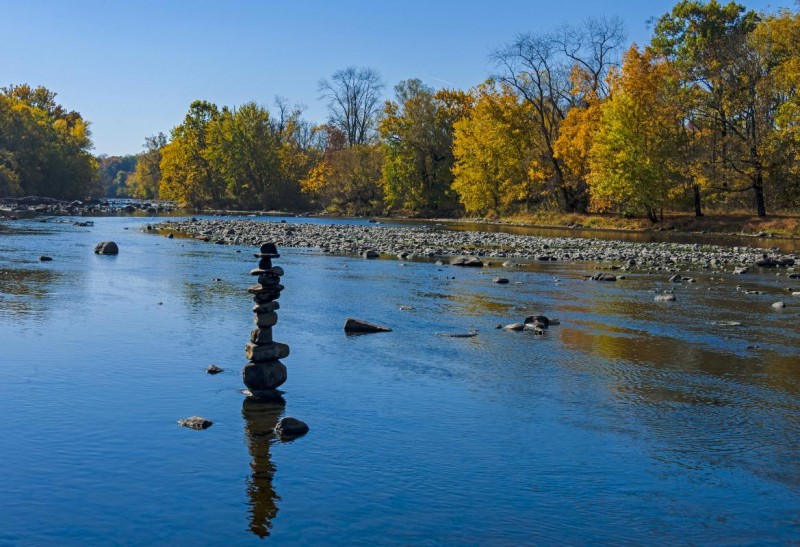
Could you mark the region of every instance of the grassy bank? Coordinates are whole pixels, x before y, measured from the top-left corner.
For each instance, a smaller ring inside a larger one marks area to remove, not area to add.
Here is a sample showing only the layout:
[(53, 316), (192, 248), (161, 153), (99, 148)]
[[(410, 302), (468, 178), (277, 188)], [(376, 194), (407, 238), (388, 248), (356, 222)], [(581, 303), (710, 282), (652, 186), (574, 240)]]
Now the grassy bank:
[(709, 213), (702, 217), (681, 213), (665, 214), (664, 221), (654, 224), (644, 217), (626, 217), (610, 214), (571, 214), (552, 212), (539, 212), (502, 218), (497, 221), (523, 225), (538, 226), (581, 227), (600, 229), (633, 230), (671, 230), (685, 232), (699, 232), (756, 235), (771, 235), (775, 237), (800, 237), (800, 214), (777, 214), (762, 218), (744, 212), (736, 213)]

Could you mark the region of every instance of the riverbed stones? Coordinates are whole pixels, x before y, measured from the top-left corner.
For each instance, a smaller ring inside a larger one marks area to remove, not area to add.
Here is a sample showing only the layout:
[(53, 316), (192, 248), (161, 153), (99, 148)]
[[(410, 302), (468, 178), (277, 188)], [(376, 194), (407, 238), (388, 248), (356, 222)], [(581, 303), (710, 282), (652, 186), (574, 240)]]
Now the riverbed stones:
[(591, 276), (591, 280), (603, 282), (616, 282), (618, 278), (617, 276), (605, 272), (601, 272)]
[(118, 255), (119, 251), (118, 245), (112, 241), (105, 241), (97, 244), (94, 250), (94, 254), (109, 255)]
[(279, 280), (284, 274), (283, 268), (272, 266), (272, 260), (280, 257), (276, 245), (271, 242), (260, 244), (260, 252), (253, 255), (260, 260), (258, 267), (250, 271), (251, 275), (256, 276), (258, 284), (250, 286), (246, 291), (253, 296), (254, 304), (253, 309), (256, 328), (251, 331), (249, 340), (245, 347), (245, 356), (249, 361), (244, 367), (242, 373), (243, 381), (252, 396), (263, 398), (277, 397), (280, 393), (275, 390), (287, 380), (287, 368), (280, 360), (289, 356), (289, 345), (274, 341), (272, 329), (278, 322), (278, 316), (276, 312), (280, 307), (277, 301), (284, 287)]

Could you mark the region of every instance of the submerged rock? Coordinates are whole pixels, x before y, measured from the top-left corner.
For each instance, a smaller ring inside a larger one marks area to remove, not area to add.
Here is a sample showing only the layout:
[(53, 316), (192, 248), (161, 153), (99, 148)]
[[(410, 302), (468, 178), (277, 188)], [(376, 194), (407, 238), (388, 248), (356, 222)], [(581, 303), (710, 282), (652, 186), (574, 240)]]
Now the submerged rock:
[(206, 370), (207, 373), (213, 375), (218, 374), (224, 371), (225, 370), (213, 364), (211, 365), (209, 365), (209, 366)]
[(603, 272), (602, 273), (598, 273), (590, 277), (590, 279), (595, 281), (610, 282), (617, 282), (617, 276)]
[(185, 427), (197, 430), (205, 430), (213, 425), (212, 421), (202, 417), (197, 416), (193, 416), (188, 418), (179, 420), (178, 421), (179, 424)]

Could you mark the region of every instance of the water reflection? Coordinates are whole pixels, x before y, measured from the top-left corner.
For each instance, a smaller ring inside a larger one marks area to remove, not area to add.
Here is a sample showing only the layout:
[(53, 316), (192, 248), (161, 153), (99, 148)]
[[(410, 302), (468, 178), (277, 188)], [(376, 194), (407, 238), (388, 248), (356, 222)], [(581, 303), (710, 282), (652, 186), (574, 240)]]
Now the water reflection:
[(48, 269), (0, 269), (0, 309), (10, 313), (26, 313), (46, 309), (46, 304), (42, 301), (50, 296), (50, 288), (56, 284), (59, 274)]
[(273, 477), (277, 469), (271, 460), (270, 453), (271, 444), (276, 440), (274, 429), (285, 406), (283, 398), (267, 400), (251, 397), (247, 397), (243, 402), (242, 415), (245, 420), (245, 430), (251, 461), (252, 476), (248, 481), (247, 490), (250, 501), (250, 531), (259, 537), (264, 538), (270, 535), (273, 520), (279, 511), (277, 503), (280, 499), (273, 486)]

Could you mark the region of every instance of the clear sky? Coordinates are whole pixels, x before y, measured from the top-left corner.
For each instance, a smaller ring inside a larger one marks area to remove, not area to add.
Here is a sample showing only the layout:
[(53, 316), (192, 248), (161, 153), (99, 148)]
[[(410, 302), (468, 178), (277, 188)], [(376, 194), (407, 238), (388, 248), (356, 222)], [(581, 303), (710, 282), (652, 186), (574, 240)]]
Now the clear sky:
[[(377, 68), (387, 85), (387, 96), (399, 80), (417, 77), (434, 87), (453, 87), (466, 89), (484, 80), (490, 74), (489, 52), (511, 40), (520, 31), (541, 31), (565, 23), (578, 23), (590, 16), (619, 15), (625, 20), (630, 42), (646, 43), (651, 35), (647, 21), (670, 10), (673, 0), (605, 0), (415, 0), (393, 1), (341, 0), (226, 1), (182, 0), (69, 0), (0, 0), (0, 38), (0, 84), (41, 84), (58, 93), (58, 101), (91, 121), (96, 153), (119, 154), (140, 152), (145, 136), (168, 130), (181, 121), (192, 99), (203, 99), (231, 107), (252, 100), (268, 106), (276, 94), (307, 107), (306, 117), (318, 123), (326, 119), (326, 107), (317, 90), (318, 81), (349, 65)], [(789, 1), (748, 0), (742, 3), (755, 10), (793, 4)]]

